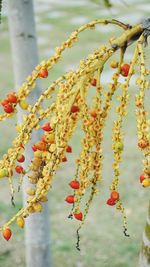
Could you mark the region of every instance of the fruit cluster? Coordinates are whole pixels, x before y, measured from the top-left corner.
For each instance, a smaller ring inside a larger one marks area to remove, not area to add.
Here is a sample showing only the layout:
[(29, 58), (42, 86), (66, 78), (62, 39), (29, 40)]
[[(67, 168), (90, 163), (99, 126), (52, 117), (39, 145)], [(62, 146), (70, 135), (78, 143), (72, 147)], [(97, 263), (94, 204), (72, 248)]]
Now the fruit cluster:
[[(116, 207), (123, 215), (123, 221), (124, 232), (127, 237), (127, 226), (126, 217), (119, 190), (120, 165), (124, 148), (124, 136), (122, 132), (123, 120), (127, 113), (127, 108), (130, 97), (129, 92), (130, 81), (136, 70), (140, 72), (140, 76), (135, 83), (140, 87), (140, 92), (136, 96), (138, 139), (138, 146), (144, 155), (143, 165), (144, 164), (143, 172), (140, 177), (140, 181), (144, 187), (150, 186), (150, 141), (148, 113), (145, 109), (144, 102), (145, 92), (149, 87), (149, 83), (146, 79), (146, 75), (150, 73), (145, 67), (143, 47), (144, 37), (142, 34), (142, 25), (138, 25), (129, 30), (129, 26), (115, 20), (96, 20), (81, 27), (72, 34), (69, 39), (56, 49), (55, 55), (38, 65), (22, 86), (17, 93), (12, 92), (0, 102), (4, 110), (4, 114), (0, 115), (0, 120), (3, 120), (18, 112), (17, 105), (28, 112), (24, 117), (22, 123), (15, 126), (18, 134), (14, 140), (12, 146), (0, 161), (0, 178), (7, 177), (10, 185), (12, 205), (14, 202), (14, 193), (13, 178), (14, 174), (20, 175), (18, 189), (20, 189), (23, 179), (29, 179), (31, 186), (25, 189), (28, 195), (27, 205), (23, 208), (0, 229), (5, 239), (9, 240), (12, 234), (10, 226), (15, 220), (20, 229), (24, 227), (26, 218), (32, 213), (42, 211), (44, 202), (47, 201), (47, 194), (52, 185), (58, 166), (67, 162), (67, 153), (72, 153), (73, 149), (70, 145), (70, 139), (76, 130), (79, 120), (84, 136), (81, 142), (81, 150), (79, 156), (76, 161), (76, 172), (69, 184), (71, 191), (70, 195), (66, 196), (65, 201), (73, 206), (72, 207), (69, 217), (81, 221), (77, 231), (77, 249), (79, 249), (79, 231), (84, 223), (85, 219), (94, 196), (99, 192), (99, 185), (102, 179), (103, 153), (102, 144), (104, 137), (103, 131), (110, 111), (113, 97), (116, 92), (119, 88), (122, 92), (118, 99), (120, 105), (116, 108), (117, 118), (114, 122), (112, 138), (112, 147), (114, 154), (114, 160), (113, 165), (114, 175), (110, 189), (110, 196), (106, 201), (107, 205)], [(107, 46), (103, 45), (91, 54), (85, 60), (81, 60), (79, 67), (76, 71), (70, 71), (52, 83), (41, 95), (37, 101), (32, 107), (25, 99), (35, 87), (37, 78), (43, 79), (47, 78), (53, 65), (57, 63), (60, 58), (62, 53), (66, 48), (70, 48), (78, 39), (79, 33), (88, 28), (93, 29), (97, 23), (107, 24), (111, 23), (123, 28), (124, 34), (112, 41)], [(113, 72), (112, 79), (108, 84), (107, 92), (104, 93), (104, 89), (101, 78), (105, 64), (119, 48), (121, 52), (119, 61), (112, 60), (110, 66)], [(41, 138), (32, 147), (30, 152), (34, 154), (27, 170), (23, 167), (26, 159), (25, 152), (25, 146), (30, 141), (33, 130), (43, 130)], [(133, 58), (129, 64), (124, 62), (124, 56), (126, 43), (139, 34), (141, 34), (136, 46)], [(57, 90), (57, 97), (53, 101), (48, 108), (44, 109), (41, 104), (47, 99), (51, 99)], [(90, 104), (88, 104), (88, 94), (91, 89), (95, 95)]]

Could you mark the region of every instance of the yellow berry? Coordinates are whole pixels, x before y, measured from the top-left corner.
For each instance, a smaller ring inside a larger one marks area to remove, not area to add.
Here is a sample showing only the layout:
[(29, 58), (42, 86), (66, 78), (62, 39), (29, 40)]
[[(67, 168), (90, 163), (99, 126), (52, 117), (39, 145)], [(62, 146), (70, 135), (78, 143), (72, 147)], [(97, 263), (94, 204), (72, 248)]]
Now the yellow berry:
[(118, 66), (118, 62), (116, 60), (112, 60), (110, 64), (111, 68), (117, 68)]
[(26, 189), (26, 193), (31, 196), (33, 196), (35, 193), (35, 189), (29, 187)]
[(21, 125), (17, 124), (16, 127), (17, 132), (21, 132)]
[(142, 185), (144, 187), (149, 187), (150, 185), (150, 178), (147, 178), (143, 180)]
[(37, 202), (38, 203), (33, 203), (33, 208), (35, 212), (40, 212), (44, 209), (43, 208), (42, 204), (41, 204)]
[(34, 156), (38, 158), (41, 158), (42, 156), (42, 154), (43, 152), (39, 150), (38, 150), (34, 152)]
[(26, 110), (28, 108), (28, 104), (26, 100), (21, 100), (19, 103), (20, 107), (24, 110)]
[(124, 147), (123, 143), (119, 141), (115, 143), (115, 150), (118, 151), (122, 151)]
[(17, 217), (16, 221), (17, 225), (21, 228), (24, 228), (25, 222), (24, 218), (20, 216), (21, 217)]
[(8, 176), (8, 172), (7, 169), (3, 168), (1, 169), (0, 170), (0, 178), (2, 178)]

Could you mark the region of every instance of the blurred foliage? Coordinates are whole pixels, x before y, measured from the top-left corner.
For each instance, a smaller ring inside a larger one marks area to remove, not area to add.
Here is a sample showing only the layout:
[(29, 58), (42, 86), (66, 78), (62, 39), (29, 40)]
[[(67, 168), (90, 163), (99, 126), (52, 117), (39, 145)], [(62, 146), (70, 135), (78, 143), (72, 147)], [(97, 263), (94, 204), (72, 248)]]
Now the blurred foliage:
[(101, 4), (103, 1), (103, 4), (106, 6), (104, 7), (111, 8), (112, 6), (112, 5), (110, 0), (92, 0), (90, 1), (97, 4)]

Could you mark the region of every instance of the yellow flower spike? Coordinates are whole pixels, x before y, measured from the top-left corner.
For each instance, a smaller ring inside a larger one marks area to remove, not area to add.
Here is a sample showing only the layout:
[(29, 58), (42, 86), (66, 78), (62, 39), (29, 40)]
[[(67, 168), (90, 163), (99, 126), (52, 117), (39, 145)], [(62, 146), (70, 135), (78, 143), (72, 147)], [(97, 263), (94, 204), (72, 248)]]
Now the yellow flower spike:
[(27, 110), (28, 108), (28, 104), (26, 100), (21, 100), (19, 103), (20, 107), (24, 110)]
[(20, 216), (21, 217), (17, 217), (16, 222), (16, 223), (20, 228), (24, 228), (25, 222), (24, 218)]

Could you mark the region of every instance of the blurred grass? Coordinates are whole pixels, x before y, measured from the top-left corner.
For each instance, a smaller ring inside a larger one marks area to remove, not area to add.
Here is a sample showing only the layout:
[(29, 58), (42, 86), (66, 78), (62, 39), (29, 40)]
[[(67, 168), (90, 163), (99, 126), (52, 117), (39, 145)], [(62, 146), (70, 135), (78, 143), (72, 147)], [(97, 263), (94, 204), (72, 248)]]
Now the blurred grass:
[[(103, 180), (100, 191), (93, 202), (84, 227), (81, 232), (81, 253), (77, 252), (75, 248), (77, 222), (67, 220), (70, 208), (64, 203), (65, 196), (71, 192), (68, 187), (68, 183), (74, 176), (75, 170), (74, 161), (80, 150), (81, 145), (78, 140), (82, 138), (82, 132), (78, 130), (72, 140), (73, 154), (68, 157), (68, 163), (61, 167), (56, 176), (54, 184), (49, 196), (49, 200), (51, 224), (52, 248), (54, 267), (58, 267), (62, 266), (69, 267), (100, 267), (132, 267), (137, 265), (139, 249), (140, 249), (142, 233), (146, 217), (148, 197), (148, 191), (142, 188), (138, 180), (142, 167), (141, 161), (142, 157), (136, 146), (136, 127), (133, 102), (136, 88), (132, 85), (131, 90), (131, 99), (127, 119), (124, 125), (125, 136), (125, 146), (124, 159), (121, 165), (122, 172), (120, 186), (120, 191), (126, 210), (128, 217), (128, 230), (130, 234), (131, 238), (125, 238), (122, 232), (122, 219), (119, 213), (105, 205), (109, 192), (109, 187), (112, 177), (112, 169), (111, 132), (113, 121), (115, 117), (114, 110), (117, 103), (116, 98), (113, 103), (113, 112), (110, 113), (104, 135), (105, 136), (104, 149), (105, 157), (103, 175)], [(36, 14), (40, 60), (53, 53), (55, 46), (57, 46), (68, 37), (70, 33), (76, 29), (80, 23), (81, 18), (91, 20), (100, 17), (111, 17), (126, 16), (126, 22), (130, 23), (128, 16), (139, 14), (139, 9), (138, 4), (142, 3), (149, 3), (149, 1), (137, 1), (137, 4), (126, 7), (123, 5), (118, 5), (110, 11), (99, 7), (86, 1), (87, 5), (78, 5), (79, 1), (68, 1), (73, 5), (62, 5), (62, 2), (52, 1), (50, 6), (48, 2), (38, 0), (35, 5), (36, 9)], [(77, 67), (80, 59), (85, 58), (87, 54), (113, 36), (119, 34), (114, 27), (107, 30), (103, 27), (98, 27), (95, 32), (90, 30), (86, 31), (79, 39), (80, 42), (70, 51), (65, 52), (62, 61), (54, 68), (50, 74), (49, 82), (52, 81), (68, 70)], [(0, 27), (2, 31), (0, 38), (0, 79), (1, 83), (0, 90), (0, 98), (3, 98), (13, 87), (13, 76), (7, 19), (5, 16)], [(25, 267), (25, 261), (23, 237), (23, 232), (14, 225), (13, 230), (14, 237), (7, 243), (1, 239), (0, 260), (0, 266), (8, 267), (13, 266)], [(6, 220), (21, 207), (21, 195), (19, 194), (18, 201), (15, 208), (10, 207), (10, 199), (7, 181), (1, 181), (0, 208), (0, 218), (1, 224)], [(1, 157), (8, 148), (15, 135), (15, 119), (1, 125), (0, 152)], [(103, 81), (109, 80), (109, 67), (107, 64), (105, 71), (107, 74)], [(127, 56), (126, 61), (131, 59), (133, 48), (131, 47)], [(147, 7), (147, 11), (143, 12), (142, 17), (148, 15), (149, 10)], [(149, 54), (149, 49), (147, 48), (145, 53)], [(43, 85), (44, 87), (48, 84), (44, 81)], [(44, 4), (46, 11), (42, 11)]]

